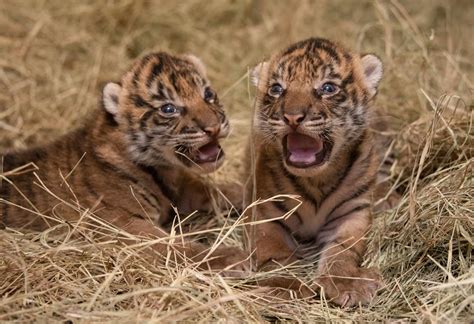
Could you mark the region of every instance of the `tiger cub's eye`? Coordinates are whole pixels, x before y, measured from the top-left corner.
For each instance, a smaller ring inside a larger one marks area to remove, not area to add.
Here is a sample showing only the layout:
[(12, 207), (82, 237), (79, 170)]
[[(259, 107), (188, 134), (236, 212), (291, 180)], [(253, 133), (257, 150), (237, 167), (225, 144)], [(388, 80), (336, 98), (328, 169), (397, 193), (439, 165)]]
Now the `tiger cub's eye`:
[(168, 115), (174, 114), (178, 111), (176, 107), (172, 104), (171, 104), (167, 103), (169, 104), (164, 104), (164, 105), (160, 107), (160, 110), (163, 114)]
[(275, 83), (268, 89), (268, 93), (270, 96), (277, 97), (281, 96), (284, 91), (283, 87), (280, 84), (276, 83)]
[(328, 82), (326, 83), (325, 83), (321, 86), (320, 90), (322, 94), (332, 94), (336, 92), (338, 88), (337, 87), (335, 84)]

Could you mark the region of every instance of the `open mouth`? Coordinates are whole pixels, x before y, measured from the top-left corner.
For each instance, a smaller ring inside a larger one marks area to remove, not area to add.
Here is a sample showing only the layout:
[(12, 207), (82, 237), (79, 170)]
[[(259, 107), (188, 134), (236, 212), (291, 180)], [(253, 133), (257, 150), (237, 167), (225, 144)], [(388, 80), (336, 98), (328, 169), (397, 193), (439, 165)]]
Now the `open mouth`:
[(203, 145), (196, 149), (192, 149), (181, 147), (177, 150), (177, 155), (180, 160), (189, 165), (192, 162), (197, 164), (214, 163), (218, 161), (224, 157), (224, 152), (218, 142), (219, 141), (213, 141)]
[(291, 133), (283, 138), (283, 149), (286, 159), (286, 164), (299, 168), (305, 168), (322, 164), (326, 161), (330, 151), (330, 145), (318, 137), (314, 138), (300, 133)]

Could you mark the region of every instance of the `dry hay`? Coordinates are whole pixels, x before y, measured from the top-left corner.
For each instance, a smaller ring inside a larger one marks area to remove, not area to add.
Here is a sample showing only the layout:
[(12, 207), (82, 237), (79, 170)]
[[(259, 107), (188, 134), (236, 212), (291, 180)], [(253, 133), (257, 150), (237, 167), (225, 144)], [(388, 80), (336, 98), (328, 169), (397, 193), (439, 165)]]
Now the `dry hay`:
[[(96, 105), (100, 87), (105, 81), (116, 79), (137, 55), (156, 49), (196, 53), (208, 64), (211, 79), (220, 91), (234, 127), (234, 132), (225, 144), (229, 159), (216, 179), (236, 179), (251, 114), (252, 96), (245, 70), (276, 49), (302, 38), (315, 35), (337, 39), (358, 50), (373, 51), (381, 56), (385, 65), (385, 73), (378, 99), (379, 106), (390, 116), (397, 162), (393, 169), (394, 187), (404, 196), (397, 210), (376, 215), (365, 263), (381, 268), (386, 285), (370, 306), (344, 310), (329, 305), (323, 299), (281, 300), (254, 284), (255, 278), (274, 275), (270, 273), (254, 274), (245, 279), (230, 279), (197, 270), (194, 264), (177, 265), (173, 261), (173, 250), (165, 259), (144, 252), (153, 241), (141, 240), (136, 245), (125, 247), (117, 243), (118, 236), (127, 235), (99, 221), (85, 208), (82, 221), (74, 225), (61, 225), (67, 232), (22, 233), (9, 229), (0, 232), (0, 320), (32, 321), (137, 321), (151, 319), (155, 321), (263, 321), (284, 320), (306, 322), (333, 320), (467, 322), (473, 319), (474, 268), (472, 262), (474, 194), (473, 159), (474, 142), (473, 121), (473, 26), (474, 6), (471, 1), (342, 1), (185, 1), (70, 1), (23, 1), (9, 0), (0, 2), (0, 149), (43, 143), (75, 127)], [(243, 246), (241, 222), (219, 214), (212, 219), (195, 217), (188, 221), (196, 237), (238, 246)], [(311, 263), (278, 270), (310, 281), (314, 268)], [(92, 224), (105, 240), (97, 241), (84, 224)], [(170, 239), (180, 239), (178, 223)]]

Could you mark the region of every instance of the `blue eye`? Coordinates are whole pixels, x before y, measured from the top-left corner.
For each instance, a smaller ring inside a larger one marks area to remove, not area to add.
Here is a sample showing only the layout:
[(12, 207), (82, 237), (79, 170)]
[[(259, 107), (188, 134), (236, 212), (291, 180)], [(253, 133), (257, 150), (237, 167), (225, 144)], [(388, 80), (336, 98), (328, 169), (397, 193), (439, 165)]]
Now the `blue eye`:
[(320, 89), (321, 89), (322, 94), (332, 94), (336, 92), (337, 90), (337, 86), (335, 84), (331, 83), (328, 82), (323, 84)]
[(283, 87), (280, 84), (276, 83), (275, 82), (268, 90), (268, 94), (275, 97), (279, 97), (284, 91)]
[(174, 105), (170, 104), (166, 104), (162, 106), (161, 105), (160, 111), (165, 114), (173, 114), (177, 112), (177, 108)]

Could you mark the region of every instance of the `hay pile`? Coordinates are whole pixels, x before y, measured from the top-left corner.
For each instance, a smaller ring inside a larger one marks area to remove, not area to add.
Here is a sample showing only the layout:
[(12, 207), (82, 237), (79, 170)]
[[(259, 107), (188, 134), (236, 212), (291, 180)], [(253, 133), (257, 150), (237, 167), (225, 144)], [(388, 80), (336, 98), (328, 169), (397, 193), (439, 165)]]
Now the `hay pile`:
[[(386, 285), (370, 306), (349, 310), (328, 306), (324, 299), (282, 301), (252, 283), (255, 277), (273, 275), (266, 273), (253, 274), (249, 279), (227, 279), (197, 270), (193, 264), (175, 265), (172, 252), (168, 258), (151, 257), (141, 251), (153, 241), (145, 240), (135, 246), (125, 247), (117, 243), (116, 230), (96, 223), (94, 215), (86, 215), (84, 222), (69, 230), (76, 235), (58, 234), (54, 231), (27, 234), (8, 229), (0, 232), (0, 320), (85, 321), (134, 321), (152, 319), (158, 322), (175, 320), (208, 322), (217, 320), (238, 321), (287, 320), (305, 322), (328, 320), (380, 321), (390, 319), (453, 322), (473, 320), (474, 302), (474, 268), (472, 264), (474, 197), (473, 65), (474, 49), (472, 21), (474, 6), (470, 0), (444, 1), (296, 1), (138, 1), (132, 0), (98, 1), (24, 1), (8, 0), (0, 2), (0, 151), (10, 147), (20, 148), (48, 141), (76, 126), (96, 105), (101, 86), (108, 80), (116, 80), (135, 57), (150, 50), (163, 49), (178, 53), (192, 52), (202, 57), (208, 67), (211, 80), (220, 93), (235, 130), (225, 144), (228, 155), (227, 165), (216, 175), (217, 179), (236, 179), (251, 114), (252, 96), (246, 76), (247, 70), (274, 50), (294, 41), (316, 35), (339, 40), (357, 50), (379, 54), (384, 62), (385, 73), (378, 99), (379, 106), (390, 116), (397, 162), (393, 169), (394, 187), (404, 196), (398, 209), (376, 215), (365, 263), (381, 268)], [(205, 235), (211, 242), (226, 235), (225, 244), (243, 246), (241, 227), (228, 227), (237, 221), (218, 215), (212, 219), (199, 219), (199, 224), (190, 223), (197, 237)], [(111, 239), (100, 242), (93, 240), (84, 228), (85, 223), (94, 224)], [(309, 281), (314, 267), (308, 264), (280, 270), (298, 275)]]

